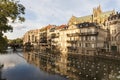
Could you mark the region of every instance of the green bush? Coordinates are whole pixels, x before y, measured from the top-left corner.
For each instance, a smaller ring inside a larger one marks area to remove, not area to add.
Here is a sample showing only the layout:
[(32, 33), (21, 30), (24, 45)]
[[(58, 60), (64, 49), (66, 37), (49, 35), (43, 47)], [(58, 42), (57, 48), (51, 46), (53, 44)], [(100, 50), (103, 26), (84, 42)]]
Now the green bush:
[(0, 38), (0, 52), (5, 51), (7, 48), (7, 40), (5, 38), (1, 37)]

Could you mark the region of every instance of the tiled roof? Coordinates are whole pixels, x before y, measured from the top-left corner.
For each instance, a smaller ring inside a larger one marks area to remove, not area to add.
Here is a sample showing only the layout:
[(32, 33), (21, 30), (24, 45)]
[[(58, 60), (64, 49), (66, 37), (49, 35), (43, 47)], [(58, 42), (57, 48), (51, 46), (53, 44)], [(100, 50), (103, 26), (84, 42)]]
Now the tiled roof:
[(46, 29), (50, 29), (54, 26), (53, 25), (50, 25), (46, 26)]
[(43, 31), (48, 30), (57, 26), (53, 25), (49, 25), (47, 26), (46, 26), (40, 29), (40, 31)]
[(114, 13), (114, 11), (105, 11), (107, 12), (103, 12), (103, 13), (99, 15), (102, 16), (106, 16), (104, 15), (109, 16), (111, 16), (109, 15)]
[(62, 29), (67, 27), (67, 25), (61, 25), (57, 27), (55, 28), (57, 29)]
[[(69, 21), (68, 24), (77, 24), (85, 22), (92, 21), (92, 17), (93, 19), (92, 15), (87, 15), (89, 16), (78, 17), (72, 16)], [(103, 13), (99, 14), (99, 18), (100, 17), (104, 18), (110, 16), (110, 14), (114, 14), (116, 12), (113, 10), (111, 11), (101, 12)]]

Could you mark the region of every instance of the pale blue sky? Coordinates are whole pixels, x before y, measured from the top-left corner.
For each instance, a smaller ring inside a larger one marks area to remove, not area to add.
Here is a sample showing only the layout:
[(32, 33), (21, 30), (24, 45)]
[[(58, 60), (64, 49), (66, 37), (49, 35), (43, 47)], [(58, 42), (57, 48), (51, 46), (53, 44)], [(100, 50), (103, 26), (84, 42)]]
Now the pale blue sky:
[(14, 29), (13, 33), (9, 33), (5, 34), (7, 35), (9, 39), (13, 39), (15, 38), (22, 37), (26, 31), (33, 29), (37, 29), (47, 25), (50, 24), (59, 25), (63, 24), (67, 24), (67, 23), (71, 17), (73, 15), (78, 17), (92, 14), (92, 10), (93, 8), (98, 6), (100, 4), (103, 11), (107, 11), (115, 9), (116, 11), (120, 12), (120, 0), (20, 0), (20, 4), (21, 3), (26, 7), (26, 11), (24, 12), (26, 12), (25, 16), (26, 20), (25, 22), (21, 24), (22, 23), (17, 23), (13, 24), (14, 28)]

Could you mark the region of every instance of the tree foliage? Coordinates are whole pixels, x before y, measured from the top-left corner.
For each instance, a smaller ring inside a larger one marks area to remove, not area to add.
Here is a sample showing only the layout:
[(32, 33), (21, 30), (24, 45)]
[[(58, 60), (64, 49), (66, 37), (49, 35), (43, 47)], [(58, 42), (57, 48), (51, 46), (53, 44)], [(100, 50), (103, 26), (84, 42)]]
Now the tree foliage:
[(1, 52), (7, 48), (7, 38), (5, 37), (0, 36), (0, 52)]
[(13, 30), (12, 26), (8, 24), (9, 20), (11, 20), (14, 24), (15, 20), (23, 21), (22, 22), (25, 20), (23, 16), (25, 14), (24, 9), (25, 11), (25, 7), (21, 4), (20, 5), (18, 1), (10, 0), (0, 0), (0, 36), (3, 36), (3, 32), (4, 33), (8, 31), (12, 31)]
[(6, 44), (6, 42), (4, 38), (3, 39), (3, 34), (9, 31), (13, 32), (11, 31), (13, 31), (13, 27), (9, 24), (9, 21), (12, 21), (13, 23), (17, 20), (18, 21), (24, 22), (25, 20), (23, 16), (25, 13), (25, 8), (21, 3), (20, 5), (19, 1), (11, 0), (0, 0), (0, 50), (4, 48)]
[(23, 44), (23, 40), (20, 38), (16, 38), (18, 39), (9, 40), (9, 44)]

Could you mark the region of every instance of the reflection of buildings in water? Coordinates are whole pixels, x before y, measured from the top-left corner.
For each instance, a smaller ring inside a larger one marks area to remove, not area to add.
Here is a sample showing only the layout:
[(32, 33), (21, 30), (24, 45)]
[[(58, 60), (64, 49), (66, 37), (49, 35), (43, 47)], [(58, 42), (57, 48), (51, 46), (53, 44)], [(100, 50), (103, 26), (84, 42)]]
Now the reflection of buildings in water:
[(52, 55), (43, 54), (31, 53), (24, 53), (24, 58), (30, 63), (35, 65), (41, 69), (46, 71), (49, 72), (51, 71), (54, 72), (55, 62), (55, 57)]
[[(80, 79), (85, 80), (114, 80), (110, 78), (112, 77), (111, 76), (116, 80), (117, 80), (117, 76), (119, 76), (119, 72), (118, 71), (120, 70), (119, 66), (120, 68), (120, 66), (119, 62), (106, 60), (96, 58), (92, 57), (94, 58), (88, 57), (82, 57), (76, 56), (76, 57), (72, 55), (73, 56), (69, 56), (69, 58), (68, 58), (70, 62), (69, 65), (71, 69), (69, 70), (68, 75), (71, 74), (76, 77), (77, 77), (78, 80)], [(74, 70), (71, 70), (72, 69)]]
[(41, 69), (49, 73), (55, 74), (59, 74), (63, 76), (65, 76), (71, 80), (75, 79), (76, 80), (116, 80), (120, 79), (119, 77), (120, 75), (120, 63), (119, 63), (120, 61), (114, 61), (114, 60), (112, 61), (99, 58), (84, 56), (72, 55), (73, 54), (66, 56), (62, 56), (64, 55), (59, 56), (55, 56), (52, 54), (40, 54), (38, 55), (34, 53), (25, 53), (24, 56), (27, 60), (30, 63), (34, 64), (40, 68)]
[(63, 54), (62, 53), (56, 63), (57, 72), (62, 75), (66, 75), (67, 73), (67, 62), (68, 64), (67, 60), (67, 56)]
[(56, 73), (61, 75), (65, 75), (67, 71), (67, 58), (64, 57), (67, 57), (62, 55), (60, 56), (52, 54), (45, 54), (41, 53), (43, 54), (32, 53), (28, 52), (30, 53), (24, 53), (24, 58), (30, 63), (35, 65), (41, 69), (48, 72), (53, 74)]

